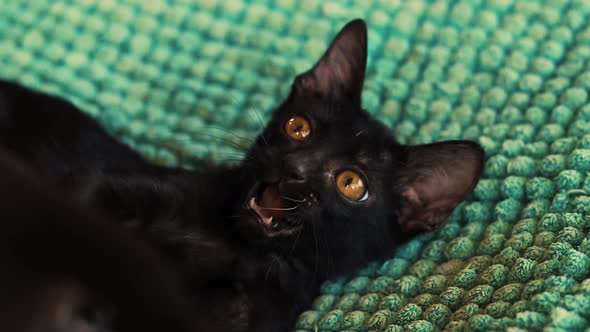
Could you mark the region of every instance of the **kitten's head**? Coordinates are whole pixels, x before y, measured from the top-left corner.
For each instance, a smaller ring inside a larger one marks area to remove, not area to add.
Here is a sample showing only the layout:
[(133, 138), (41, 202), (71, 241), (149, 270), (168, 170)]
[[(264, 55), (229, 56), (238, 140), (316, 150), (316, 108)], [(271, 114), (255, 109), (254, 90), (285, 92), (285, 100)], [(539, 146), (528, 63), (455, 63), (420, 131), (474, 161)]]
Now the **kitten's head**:
[(258, 240), (276, 247), (292, 249), (310, 259), (325, 259), (324, 265), (334, 263), (336, 271), (391, 254), (395, 246), (417, 234), (436, 230), (444, 224), (453, 210), (472, 190), (478, 181), (482, 168), (484, 153), (478, 144), (466, 141), (450, 141), (426, 145), (410, 146), (398, 144), (388, 129), (361, 108), (361, 92), (364, 80), (367, 54), (367, 35), (365, 22), (356, 20), (347, 24), (334, 39), (326, 52), (312, 69), (296, 77), (290, 94), (286, 101), (274, 111), (272, 118), (249, 152), (245, 165), (246, 172), (253, 174), (253, 185), (244, 202), (245, 224), (258, 235)]

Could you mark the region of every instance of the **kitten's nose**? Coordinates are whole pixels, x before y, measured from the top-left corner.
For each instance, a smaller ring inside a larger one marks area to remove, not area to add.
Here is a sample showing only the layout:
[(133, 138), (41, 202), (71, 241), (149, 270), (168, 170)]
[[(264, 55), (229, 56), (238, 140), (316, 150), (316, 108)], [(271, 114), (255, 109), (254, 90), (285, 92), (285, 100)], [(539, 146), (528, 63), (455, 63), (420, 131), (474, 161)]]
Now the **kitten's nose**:
[(303, 183), (305, 182), (305, 178), (303, 174), (299, 171), (295, 169), (287, 170), (287, 171), (285, 175), (285, 181), (291, 183)]
[(306, 180), (306, 162), (301, 158), (297, 156), (288, 156), (284, 159), (283, 176), (283, 181), (287, 183), (294, 184), (303, 184)]

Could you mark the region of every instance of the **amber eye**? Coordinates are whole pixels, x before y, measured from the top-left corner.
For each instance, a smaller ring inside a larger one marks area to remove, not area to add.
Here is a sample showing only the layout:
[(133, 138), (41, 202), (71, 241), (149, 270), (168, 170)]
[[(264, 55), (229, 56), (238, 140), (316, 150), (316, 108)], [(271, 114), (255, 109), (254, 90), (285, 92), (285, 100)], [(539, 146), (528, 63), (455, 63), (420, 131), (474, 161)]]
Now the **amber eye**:
[(365, 184), (359, 174), (355, 172), (346, 170), (342, 172), (337, 175), (336, 179), (336, 183), (339, 191), (347, 198), (353, 201), (365, 201), (368, 197), (368, 191)]
[(307, 139), (311, 132), (310, 125), (309, 121), (305, 118), (301, 116), (296, 116), (286, 121), (285, 126), (285, 130), (289, 137), (295, 140), (300, 141)]

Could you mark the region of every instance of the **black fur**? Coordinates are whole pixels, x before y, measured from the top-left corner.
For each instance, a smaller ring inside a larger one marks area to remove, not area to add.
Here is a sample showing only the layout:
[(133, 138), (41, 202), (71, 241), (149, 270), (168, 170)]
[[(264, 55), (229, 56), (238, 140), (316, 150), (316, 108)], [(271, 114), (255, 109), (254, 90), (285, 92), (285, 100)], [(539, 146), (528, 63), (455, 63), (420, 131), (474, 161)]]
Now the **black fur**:
[[(225, 318), (234, 324), (230, 331), (286, 331), (292, 329), (297, 314), (309, 306), (323, 280), (354, 271), (371, 261), (391, 256), (397, 246), (421, 232), (435, 230), (443, 224), (451, 211), (474, 187), (481, 172), (484, 154), (476, 143), (459, 141), (414, 147), (398, 145), (388, 129), (361, 108), (361, 95), (366, 63), (366, 28), (364, 22), (356, 20), (344, 27), (315, 67), (296, 77), (291, 94), (273, 113), (271, 120), (248, 152), (242, 164), (236, 167), (206, 166), (196, 171), (168, 168), (150, 164), (129, 148), (113, 139), (94, 121), (63, 100), (31, 91), (9, 82), (0, 82), (0, 144), (30, 164), (66, 195), (70, 195), (83, 206), (102, 209), (113, 219), (139, 232), (183, 273), (196, 305), (211, 309), (211, 330), (228, 329), (217, 324)], [(342, 170), (352, 170), (361, 175), (369, 190), (368, 200), (361, 202), (347, 200), (336, 188), (334, 179)], [(268, 225), (249, 207), (250, 198), (260, 202), (271, 185), (281, 195), (279, 207), (292, 210), (274, 213), (273, 223)], [(302, 142), (291, 139), (285, 132), (285, 122), (295, 116), (304, 116), (311, 126), (310, 138)]]
[(205, 329), (210, 323), (209, 318), (194, 316), (193, 312), (207, 309), (194, 306), (190, 298), (186, 295), (182, 280), (165, 260), (144, 241), (139, 239), (134, 233), (105, 220), (97, 211), (83, 210), (51, 188), (31, 170), (4, 150), (0, 149), (0, 197), (2, 204), (0, 211), (0, 260), (2, 267), (0, 278), (0, 330), (7, 332), (52, 332), (165, 331), (195, 331)]

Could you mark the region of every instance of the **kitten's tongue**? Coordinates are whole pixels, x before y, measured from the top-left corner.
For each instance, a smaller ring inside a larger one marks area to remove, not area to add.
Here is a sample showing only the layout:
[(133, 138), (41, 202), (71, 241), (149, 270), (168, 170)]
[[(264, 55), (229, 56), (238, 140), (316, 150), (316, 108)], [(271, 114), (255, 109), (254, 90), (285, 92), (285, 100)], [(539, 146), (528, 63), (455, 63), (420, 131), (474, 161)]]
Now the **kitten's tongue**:
[(262, 194), (261, 201), (257, 204), (261, 205), (260, 212), (264, 217), (268, 218), (272, 217), (276, 218), (280, 218), (284, 216), (284, 211), (275, 209), (283, 209), (284, 207), (283, 201), (276, 185), (267, 185)]

